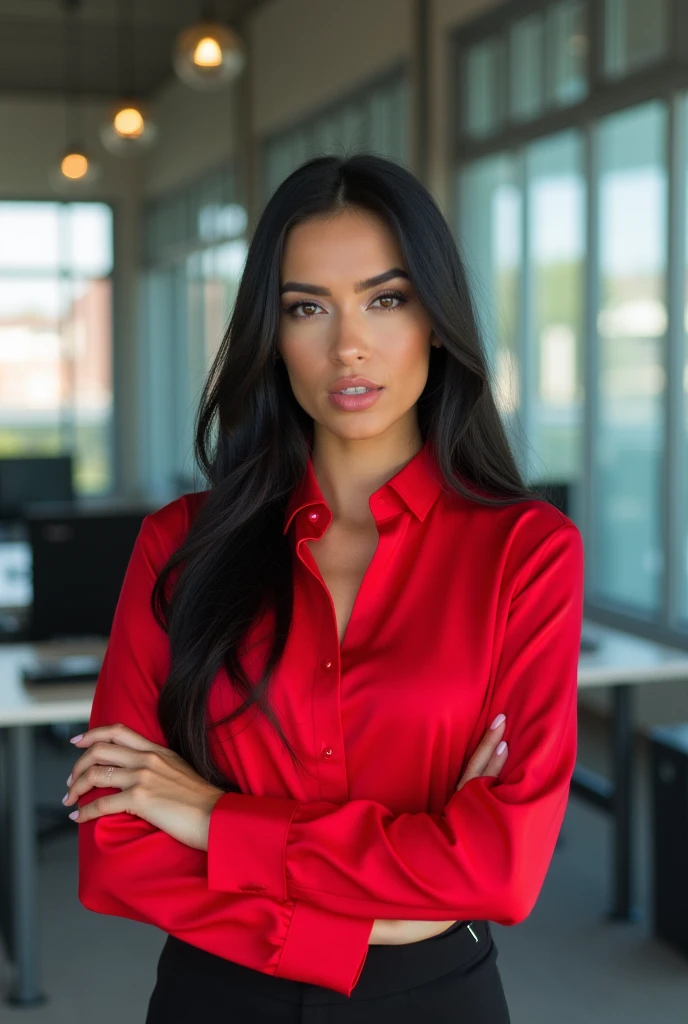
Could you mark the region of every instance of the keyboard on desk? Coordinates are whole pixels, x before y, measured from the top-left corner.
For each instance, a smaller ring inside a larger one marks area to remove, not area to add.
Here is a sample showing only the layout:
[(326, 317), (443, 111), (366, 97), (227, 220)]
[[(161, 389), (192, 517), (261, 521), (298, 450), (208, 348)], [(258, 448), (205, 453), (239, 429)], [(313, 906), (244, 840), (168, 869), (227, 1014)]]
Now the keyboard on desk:
[(102, 657), (87, 655), (70, 655), (49, 659), (45, 659), (31, 666), (24, 669), (22, 675), (24, 682), (32, 684), (43, 684), (47, 685), (74, 682), (96, 682), (102, 665)]

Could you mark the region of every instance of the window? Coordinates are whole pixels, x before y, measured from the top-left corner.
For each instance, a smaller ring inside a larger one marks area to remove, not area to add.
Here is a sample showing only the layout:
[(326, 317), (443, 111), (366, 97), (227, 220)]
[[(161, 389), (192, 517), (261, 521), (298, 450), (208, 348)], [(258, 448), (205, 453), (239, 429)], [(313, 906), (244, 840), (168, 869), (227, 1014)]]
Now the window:
[(667, 0), (605, 0), (605, 71), (610, 76), (620, 76), (652, 63), (664, 56), (668, 50), (669, 4)]
[(317, 155), (347, 152), (373, 152), (408, 165), (410, 157), (408, 133), (407, 129), (410, 109), (406, 76), (402, 73), (396, 73), (390, 77), (318, 113), (296, 126), (267, 139), (263, 146), (262, 157), (263, 194), (266, 199), (297, 166)]
[(489, 34), (458, 48), (460, 135), (477, 143), (492, 138), (509, 124), (516, 125), (526, 123), (553, 109), (577, 103), (586, 97), (588, 90), (587, 0), (554, 0), (550, 4), (542, 3), (541, 8), (521, 17), (505, 16), (503, 29), (498, 32), (492, 29)]
[(143, 334), (145, 341), (142, 372), (146, 394), (147, 481), (152, 492), (164, 495), (193, 489), (198, 481), (193, 448), (193, 427), (203, 385), (226, 328), (234, 303), (247, 252), (245, 207), (239, 202), (233, 168), (221, 167), (169, 196), (160, 197), (147, 205), (145, 220), (146, 265), (144, 273)]
[(521, 234), (522, 198), (517, 182), (516, 162), (508, 156), (496, 156), (471, 164), (461, 176), (459, 183), (459, 221), (457, 225), (457, 235), (470, 277), (485, 345), (493, 374), (497, 402), (506, 423), (510, 423), (520, 405), (520, 385), (516, 347), (518, 330), (518, 300), (522, 243)]
[(585, 223), (586, 211), (582, 140), (577, 132), (569, 131), (533, 143), (527, 154), (529, 299), (529, 336), (527, 346), (533, 369), (532, 407), (530, 411), (530, 439), (546, 475), (558, 481), (579, 481), (583, 473), (583, 376), (582, 372), (584, 271), (586, 254)]
[(0, 202), (0, 456), (71, 453), (74, 459), (75, 491), (81, 494), (100, 494), (112, 488), (112, 210), (103, 203)]
[[(637, 629), (661, 642), (673, 635), (680, 646), (688, 635), (688, 177), (688, 57), (682, 0), (518, 0), (494, 6), (455, 32), (455, 53), (460, 72), (454, 106), (460, 118), (455, 133), (457, 232), (476, 293), (490, 357), (495, 357), (502, 413), (525, 478), (536, 484), (550, 479), (570, 485), (569, 513), (582, 529), (587, 550), (586, 601), (590, 614), (622, 629)], [(466, 75), (472, 65), (475, 96), (467, 94)], [(499, 230), (509, 235), (495, 244)], [(517, 265), (506, 268), (516, 252)]]
[(598, 394), (598, 428), (595, 439), (596, 551), (595, 588), (610, 600), (655, 614), (660, 606), (662, 581), (661, 506), (666, 382), (663, 351), (667, 326), (666, 289), (666, 111), (662, 105), (653, 103), (606, 118), (599, 126), (600, 171), (599, 192), (599, 226), (600, 306), (597, 320), (599, 363)]
[(501, 114), (502, 108), (500, 75), (504, 62), (503, 53), (504, 47), (501, 38), (495, 37), (474, 45), (467, 53), (465, 59), (464, 93), (465, 97), (464, 122), (466, 134), (476, 138), (488, 136), (498, 129), (502, 120)]
[(586, 6), (581, 0), (565, 0), (565, 2), (554, 3), (547, 11), (547, 52), (550, 56), (549, 66), (550, 70), (547, 83), (547, 100), (550, 105), (567, 105), (581, 100), (587, 94), (587, 61), (589, 48), (586, 27)]
[(544, 55), (543, 22), (541, 15), (535, 14), (522, 19), (513, 24), (510, 35), (511, 52), (510, 57), (510, 86), (509, 91), (511, 116), (515, 120), (528, 119), (538, 114), (542, 110), (544, 99)]
[[(681, 440), (679, 447), (682, 471), (677, 477), (680, 488), (679, 534), (680, 538), (679, 554), (676, 560), (678, 567), (678, 612), (684, 623), (684, 628), (688, 628), (688, 264), (683, 271), (684, 285), (681, 331), (682, 342), (681, 405), (679, 417)], [(688, 130), (688, 95), (683, 100), (682, 117), (684, 121), (684, 130)], [(688, 258), (688, 211), (686, 216), (684, 243), (684, 263)], [(688, 163), (684, 169), (685, 181), (686, 212), (688, 209)], [(685, 151), (683, 157), (685, 162), (688, 156)]]

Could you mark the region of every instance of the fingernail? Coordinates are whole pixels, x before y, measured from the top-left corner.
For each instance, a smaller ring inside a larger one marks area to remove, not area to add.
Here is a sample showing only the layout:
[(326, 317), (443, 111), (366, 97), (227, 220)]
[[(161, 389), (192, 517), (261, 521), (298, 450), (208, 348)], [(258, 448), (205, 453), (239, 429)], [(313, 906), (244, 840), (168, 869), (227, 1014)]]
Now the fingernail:
[(69, 796), (68, 792), (62, 799), (62, 803), (65, 804), (69, 797)]
[(491, 724), (490, 729), (494, 730), (500, 726), (505, 720), (506, 716), (503, 714), (499, 714), (494, 720)]
[(66, 781), (66, 785), (69, 786), (72, 784), (72, 773), (70, 773), (70, 774)]
[(501, 756), (507, 748), (507, 745), (505, 741), (501, 741), (496, 750), (496, 755)]
[(77, 818), (79, 811), (77, 808), (76, 810), (69, 814), (68, 817), (73, 820)]
[(70, 738), (69, 742), (71, 743), (75, 743), (82, 739), (84, 734), (80, 734), (76, 736), (71, 738)]

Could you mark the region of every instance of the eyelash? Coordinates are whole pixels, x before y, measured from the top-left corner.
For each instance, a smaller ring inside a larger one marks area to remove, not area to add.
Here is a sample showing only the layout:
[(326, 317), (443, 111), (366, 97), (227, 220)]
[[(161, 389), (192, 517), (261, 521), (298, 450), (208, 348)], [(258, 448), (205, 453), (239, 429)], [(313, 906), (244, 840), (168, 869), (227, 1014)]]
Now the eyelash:
[[(390, 290), (376, 296), (373, 302), (385, 297), (393, 297), (400, 300), (400, 305), (393, 307), (377, 307), (384, 312), (393, 312), (401, 308), (409, 300), (404, 293), (396, 290)], [(311, 319), (316, 314), (302, 315), (297, 315), (294, 311), (299, 307), (305, 305), (320, 305), (312, 300), (300, 300), (284, 308), (284, 312), (296, 319)]]

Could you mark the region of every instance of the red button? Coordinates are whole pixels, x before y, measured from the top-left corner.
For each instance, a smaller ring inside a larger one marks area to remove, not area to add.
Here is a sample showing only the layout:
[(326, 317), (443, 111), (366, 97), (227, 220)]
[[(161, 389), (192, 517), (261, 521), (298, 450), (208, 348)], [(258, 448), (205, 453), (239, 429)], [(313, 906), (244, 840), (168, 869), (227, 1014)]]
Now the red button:
[(329, 670), (332, 666), (332, 661), (328, 659), (325, 659), (321, 664), (323, 669), (325, 670)]
[(309, 519), (314, 522), (316, 522), (319, 518), (319, 513), (315, 511), (310, 513), (309, 514)]
[(326, 748), (321, 751), (321, 756), (324, 758), (329, 758), (331, 757), (333, 752), (331, 748)]

